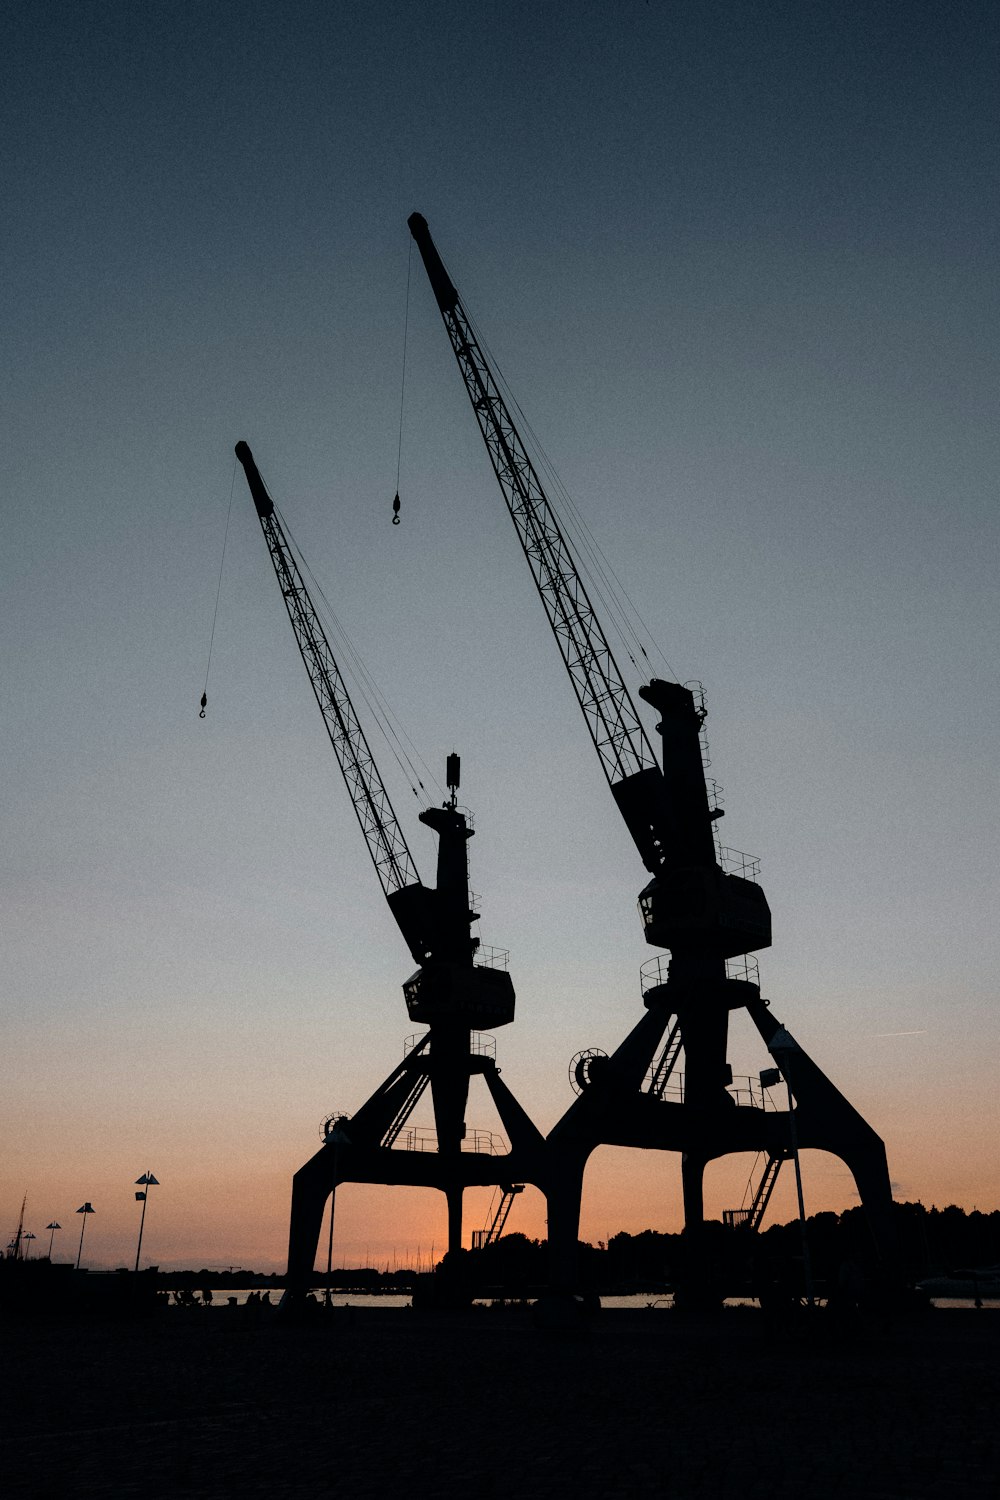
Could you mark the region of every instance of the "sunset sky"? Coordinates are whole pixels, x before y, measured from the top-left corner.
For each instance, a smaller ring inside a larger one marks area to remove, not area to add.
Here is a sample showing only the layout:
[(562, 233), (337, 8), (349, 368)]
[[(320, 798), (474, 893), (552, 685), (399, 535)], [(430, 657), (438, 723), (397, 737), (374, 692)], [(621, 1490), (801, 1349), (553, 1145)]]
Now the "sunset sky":
[[(614, 1048), (641, 1013), (638, 967), (648, 956), (634, 906), (646, 875), (613, 805), (507, 517), (418, 257), (411, 262), (398, 528), (393, 526), (411, 212), (418, 209), (560, 476), (676, 675), (705, 683), (714, 773), (726, 789), (725, 842), (759, 855), (775, 931), (760, 972), (774, 1011), (884, 1138), (898, 1198), (1000, 1207), (997, 711), (998, 10), (984, 1), (456, 0), (145, 5), (13, 2), (4, 25), (5, 216), (3, 410), (3, 931), (2, 1234), (59, 1221), (56, 1256), (75, 1256), (79, 1205), (91, 1200), (84, 1263), (130, 1264), (139, 1224), (133, 1180), (154, 1171), (142, 1258), (164, 1266), (283, 1266), (291, 1175), (317, 1148), (322, 1117), (357, 1108), (397, 1062), (410, 1025), (399, 988), (413, 966), (380, 892), (296, 649), (233, 446), (244, 438), (340, 620), (435, 777), (459, 750), (484, 942), (509, 949), (519, 1013), (496, 1040), (504, 1078), (544, 1131), (569, 1105), (568, 1060), (583, 1047)], [(583, 1237), (681, 1225), (677, 1157), (603, 1149), (593, 1157), (584, 1198)], [(337, 1200), (337, 1263), (441, 1254), (444, 1201), (420, 1190), (344, 1187)], [(434, 882), (434, 840), (388, 753), (379, 760), (425, 882)], [(804, 1156), (807, 1210), (852, 1206), (853, 1181), (834, 1157)], [(709, 1212), (740, 1204), (750, 1163), (743, 1157), (709, 1170)], [(730, 1057), (738, 1074), (769, 1063), (747, 1019), (736, 1017)], [(544, 1200), (529, 1190), (507, 1227), (544, 1235)], [(499, 1130), (485, 1095), (470, 1104), (469, 1125)], [(485, 1222), (489, 1193), (468, 1194), (467, 1232)], [(205, 720), (198, 717), (222, 566)], [(795, 1212), (790, 1181), (774, 1199), (778, 1218)]]

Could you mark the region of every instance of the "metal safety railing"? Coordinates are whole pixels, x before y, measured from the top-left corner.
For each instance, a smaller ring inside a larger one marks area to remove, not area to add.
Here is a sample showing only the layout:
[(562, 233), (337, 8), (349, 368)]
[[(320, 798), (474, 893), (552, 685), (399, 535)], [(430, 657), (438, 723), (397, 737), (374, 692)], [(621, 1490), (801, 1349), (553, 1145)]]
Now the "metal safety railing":
[[(644, 961), (640, 968), (640, 988), (644, 995), (650, 990), (667, 983), (671, 957), (669, 953), (662, 953)], [(725, 970), (727, 978), (750, 983), (759, 989), (759, 966), (756, 956), (752, 954), (746, 954), (725, 960)]]
[[(462, 1152), (489, 1155), (505, 1155), (508, 1151), (507, 1143), (503, 1136), (486, 1130), (468, 1130), (461, 1144)], [(438, 1152), (437, 1131), (428, 1127), (412, 1126), (401, 1131), (396, 1142), (396, 1149), (424, 1152)]]
[(751, 984), (760, 989), (759, 965), (756, 956), (752, 954), (746, 954), (725, 960), (726, 978)]
[(474, 966), (479, 967), (507, 970), (509, 963), (509, 950), (480, 945), (474, 956)]
[(757, 1075), (740, 1075), (734, 1077), (727, 1090), (739, 1105), (773, 1112), (777, 1107), (770, 1096), (769, 1090), (762, 1086)]
[[(779, 1108), (770, 1097), (769, 1090), (763, 1088), (757, 1075), (737, 1075), (725, 1088), (737, 1105), (767, 1111), (775, 1111)], [(683, 1103), (685, 1096), (685, 1076), (683, 1072), (671, 1071), (664, 1080), (659, 1058), (647, 1070), (642, 1087), (644, 1092), (653, 1092), (666, 1102)]]
[(720, 865), (725, 873), (737, 875), (747, 880), (755, 882), (759, 881), (760, 871), (760, 862), (759, 858), (726, 846), (719, 846), (718, 852)]
[(670, 959), (670, 953), (661, 953), (646, 960), (640, 967), (640, 983), (641, 991), (644, 995), (650, 990), (666, 983), (668, 978)]
[[(470, 1032), (469, 1052), (473, 1055), (496, 1060), (496, 1042), (495, 1037), (488, 1033), (476, 1032)], [(403, 1056), (408, 1056), (427, 1036), (428, 1032), (412, 1033), (404, 1039)], [(425, 1050), (425, 1055), (429, 1056), (432, 1050), (432, 1042)]]
[(697, 680), (689, 680), (682, 685), (691, 692), (695, 709), (699, 717), (699, 740), (703, 767), (706, 771), (711, 765), (710, 747), (705, 726), (707, 711), (703, 684)]

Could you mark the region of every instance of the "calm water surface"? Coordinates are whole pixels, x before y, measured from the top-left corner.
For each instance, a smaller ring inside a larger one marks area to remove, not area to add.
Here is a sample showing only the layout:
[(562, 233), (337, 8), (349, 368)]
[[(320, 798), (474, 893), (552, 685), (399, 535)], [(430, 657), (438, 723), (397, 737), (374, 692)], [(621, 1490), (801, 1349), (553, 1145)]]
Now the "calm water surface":
[[(331, 1300), (335, 1307), (405, 1308), (411, 1305), (410, 1295), (403, 1293), (372, 1294), (334, 1292)], [(668, 1294), (637, 1293), (626, 1295), (601, 1297), (602, 1307), (610, 1309), (666, 1309), (673, 1306), (673, 1297)], [(213, 1307), (226, 1307), (233, 1298), (239, 1307), (245, 1304), (252, 1291), (261, 1292), (260, 1288), (236, 1289), (228, 1288), (220, 1289), (212, 1288)], [(932, 1306), (944, 1308), (975, 1308), (973, 1299), (935, 1297), (931, 1299)], [(754, 1298), (726, 1298), (725, 1307), (745, 1306), (754, 1307), (758, 1304)], [(983, 1308), (1000, 1308), (1000, 1298), (983, 1298)], [(277, 1305), (282, 1295), (280, 1288), (271, 1288), (270, 1293), (271, 1305)], [(319, 1302), (324, 1300), (324, 1294), (320, 1290), (314, 1294)], [(485, 1299), (477, 1305), (489, 1305), (493, 1299)]]

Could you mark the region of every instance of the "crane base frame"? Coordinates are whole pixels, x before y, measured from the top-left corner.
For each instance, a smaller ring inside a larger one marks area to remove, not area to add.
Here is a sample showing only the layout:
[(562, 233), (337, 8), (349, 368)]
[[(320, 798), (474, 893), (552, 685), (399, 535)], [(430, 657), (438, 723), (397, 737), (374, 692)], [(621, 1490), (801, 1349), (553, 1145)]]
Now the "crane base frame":
[(322, 1147), (293, 1176), (286, 1287), (281, 1307), (288, 1312), (304, 1300), (315, 1278), (315, 1263), (327, 1200), (334, 1199), (337, 1187), (346, 1183), (433, 1188), (444, 1193), (448, 1207), (448, 1251), (461, 1249), (463, 1194), (470, 1187), (501, 1187), (515, 1181), (548, 1189), (544, 1138), (500, 1077), (499, 1070), (491, 1058), (469, 1055), (465, 1077), (456, 1081), (467, 1090), (470, 1073), (482, 1074), (513, 1149), (501, 1155), (474, 1151), (406, 1150), (384, 1143), (396, 1138), (427, 1083), (433, 1083), (433, 1027), (385, 1080), (353, 1117), (337, 1120)]
[(600, 1145), (678, 1152), (681, 1156), (685, 1235), (695, 1240), (704, 1222), (703, 1177), (708, 1163), (723, 1156), (749, 1151), (788, 1156), (801, 1148), (825, 1150), (841, 1159), (853, 1176), (870, 1229), (874, 1251), (883, 1271), (892, 1278), (898, 1264), (890, 1179), (884, 1142), (770, 1011), (767, 1002), (759, 998), (746, 1006), (755, 1026), (796, 1100), (792, 1110), (772, 1110), (737, 1104), (720, 1086), (715, 1104), (665, 1101), (642, 1087), (672, 1015), (667, 1005), (652, 1005), (547, 1136), (549, 1233), (552, 1290), (564, 1294), (578, 1289), (577, 1251), (584, 1175), (589, 1156)]

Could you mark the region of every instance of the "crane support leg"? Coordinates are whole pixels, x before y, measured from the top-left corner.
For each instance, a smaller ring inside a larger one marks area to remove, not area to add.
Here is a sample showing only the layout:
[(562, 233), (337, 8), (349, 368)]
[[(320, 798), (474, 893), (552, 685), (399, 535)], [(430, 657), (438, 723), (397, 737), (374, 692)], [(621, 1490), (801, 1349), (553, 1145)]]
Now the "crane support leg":
[(704, 1224), (704, 1175), (706, 1161), (704, 1157), (686, 1150), (682, 1155), (681, 1170), (685, 1233), (697, 1234)]
[(892, 1208), (892, 1191), (884, 1143), (877, 1137), (872, 1141), (836, 1151), (848, 1167), (854, 1179), (883, 1271), (891, 1278), (895, 1277), (899, 1266), (897, 1234)]
[(549, 1275), (549, 1293), (557, 1298), (572, 1295), (579, 1291), (579, 1259), (578, 1248), (584, 1172), (589, 1151), (563, 1151), (558, 1152), (559, 1159), (550, 1163), (547, 1185)]
[(706, 1232), (704, 1210), (704, 1174), (708, 1159), (703, 1153), (687, 1150), (682, 1153), (681, 1166), (684, 1224), (682, 1241), (683, 1269), (676, 1288), (676, 1305), (683, 1309), (706, 1310), (721, 1304), (721, 1295), (712, 1272), (710, 1246)]
[(293, 1178), (286, 1285), (281, 1305), (283, 1310), (290, 1310), (303, 1301), (312, 1283), (317, 1249), (326, 1202), (336, 1187), (336, 1150), (330, 1146), (325, 1146), (297, 1172)]
[(580, 1289), (578, 1243), (584, 1172), (590, 1155), (597, 1145), (613, 1140), (612, 1123), (625, 1097), (637, 1096), (671, 1016), (665, 1005), (651, 1005), (613, 1053), (589, 1080), (586, 1088), (556, 1124), (545, 1140), (545, 1188), (548, 1210), (549, 1280), (551, 1294), (558, 1298), (576, 1294)]
[[(420, 1041), (352, 1117), (336, 1117), (326, 1143), (293, 1177), (286, 1290), (281, 1305), (285, 1313), (301, 1305), (312, 1284), (326, 1200), (340, 1184), (352, 1182), (432, 1188), (443, 1193), (447, 1202), (449, 1252), (461, 1250), (464, 1190), (471, 1186), (501, 1186), (515, 1181), (532, 1183), (546, 1192), (547, 1182), (544, 1139), (490, 1063), (482, 1069), (514, 1147), (505, 1156), (462, 1150), (461, 1113), (455, 1116), (456, 1100), (464, 1107), (469, 1081), (468, 1031), (456, 1036), (455, 1056), (439, 1045), (439, 1032)], [(402, 1119), (420, 1096), (419, 1082), (433, 1077), (435, 1054), (444, 1098), (452, 1123), (451, 1150), (392, 1149), (392, 1143), (400, 1139)], [(450, 1062), (455, 1079), (440, 1078)], [(577, 1188), (576, 1223), (579, 1216), (579, 1184)]]
[(890, 1180), (884, 1142), (760, 1000), (747, 1005), (751, 1018), (794, 1094), (796, 1133), (799, 1147), (825, 1150), (841, 1158), (853, 1175), (883, 1270), (890, 1278), (897, 1273), (898, 1259)]
[(514, 1151), (528, 1154), (536, 1161), (535, 1181), (541, 1172), (542, 1154), (544, 1150), (544, 1137), (510, 1090), (502, 1081), (499, 1068), (494, 1065), (484, 1069), (483, 1077)]
[(448, 1253), (456, 1258), (462, 1247), (463, 1205), (464, 1188), (460, 1183), (448, 1187), (445, 1191), (448, 1215)]

